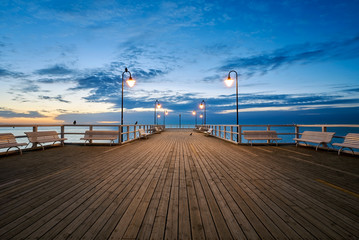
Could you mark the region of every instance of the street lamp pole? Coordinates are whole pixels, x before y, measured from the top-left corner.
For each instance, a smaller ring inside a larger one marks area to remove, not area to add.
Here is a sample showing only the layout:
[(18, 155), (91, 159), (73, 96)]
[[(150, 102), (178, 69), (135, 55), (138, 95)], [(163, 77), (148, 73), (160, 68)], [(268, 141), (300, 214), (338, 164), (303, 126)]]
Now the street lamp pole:
[(166, 111), (168, 110), (164, 111), (164, 128), (166, 124), (165, 122), (166, 116), (167, 114), (168, 116), (168, 111)]
[(192, 113), (192, 115), (196, 116), (195, 117), (195, 127), (197, 127), (197, 112), (194, 110)]
[(231, 73), (234, 72), (236, 76), (236, 117), (237, 133), (237, 141), (238, 143), (239, 133), (238, 135), (239, 131), (238, 130), (239, 126), (238, 128), (239, 123), (238, 106), (239, 105), (238, 102), (238, 73), (234, 70), (230, 70), (228, 74), (228, 78), (226, 80), (226, 84), (229, 88), (233, 83), (233, 81), (230, 76)]
[(121, 143), (123, 139), (122, 137), (123, 127), (123, 109), (124, 103), (123, 99), (124, 93), (124, 75), (125, 73), (129, 73), (130, 76), (128, 80), (126, 81), (128, 86), (131, 87), (133, 87), (134, 86), (136, 81), (133, 79), (132, 78), (131, 73), (126, 67), (125, 70), (122, 74), (122, 83), (121, 106)]
[(199, 108), (204, 110), (204, 125), (206, 125), (206, 104), (204, 100), (203, 99), (199, 107), (201, 107)]
[(156, 125), (156, 117), (157, 119), (156, 109), (159, 108), (157, 109), (161, 108), (161, 106), (158, 100), (155, 101), (154, 114), (154, 125)]

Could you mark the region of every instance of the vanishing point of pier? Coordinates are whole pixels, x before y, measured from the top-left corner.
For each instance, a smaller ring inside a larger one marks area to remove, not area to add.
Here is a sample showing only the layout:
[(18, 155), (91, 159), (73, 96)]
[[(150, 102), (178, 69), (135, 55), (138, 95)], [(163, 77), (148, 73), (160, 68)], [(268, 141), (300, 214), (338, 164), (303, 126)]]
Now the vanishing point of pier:
[(345, 155), (338, 156), (336, 152), (286, 145), (280, 147), (235, 145), (213, 137), (209, 137), (187, 130), (177, 129), (150, 136), (148, 140), (140, 140), (117, 146), (97, 146), (67, 145), (60, 147), (49, 148), (44, 151), (35, 151), (0, 158), (1, 165), (0, 206), (0, 239), (274, 239), (359, 239), (359, 164), (357, 156)]

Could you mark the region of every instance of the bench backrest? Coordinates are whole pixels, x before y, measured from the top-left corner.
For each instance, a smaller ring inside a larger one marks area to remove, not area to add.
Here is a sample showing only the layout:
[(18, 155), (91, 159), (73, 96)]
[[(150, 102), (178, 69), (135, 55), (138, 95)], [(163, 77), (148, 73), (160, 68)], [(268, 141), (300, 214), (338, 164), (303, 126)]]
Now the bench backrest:
[(55, 141), (59, 139), (60, 139), (57, 132), (55, 131), (40, 131), (38, 132), (25, 132), (25, 133), (28, 138), (30, 142), (45, 141)]
[(332, 139), (335, 133), (333, 132), (324, 132), (308, 131), (304, 131), (301, 136), (301, 138), (303, 138), (318, 141), (326, 142), (330, 142)]
[(270, 131), (243, 131), (243, 135), (245, 136), (256, 137), (261, 137), (265, 138), (266, 137), (277, 137), (277, 132), (273, 130), (268, 130)]
[(0, 134), (0, 144), (3, 143), (16, 143), (16, 139), (14, 135), (11, 133), (4, 133)]
[(358, 145), (359, 147), (359, 134), (357, 133), (348, 133), (345, 138), (344, 141), (345, 144), (356, 145)]
[(139, 134), (142, 135), (145, 133), (145, 130), (140, 128), (141, 129), (138, 129)]
[(89, 138), (99, 136), (107, 138), (117, 138), (119, 133), (118, 131), (99, 131), (89, 130), (85, 132), (85, 137), (91, 137)]

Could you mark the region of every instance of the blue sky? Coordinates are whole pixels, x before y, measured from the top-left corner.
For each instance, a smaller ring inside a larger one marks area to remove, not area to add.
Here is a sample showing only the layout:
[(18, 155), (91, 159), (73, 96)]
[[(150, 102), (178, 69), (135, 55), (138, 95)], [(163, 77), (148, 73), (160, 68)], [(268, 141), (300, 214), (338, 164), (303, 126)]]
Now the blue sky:
[(239, 74), (239, 99), (240, 123), (358, 123), (359, 113), (359, 1), (320, 1), (290, 1), (118, 1), (112, 0), (88, 1), (42, 1), (2, 0), (0, 6), (0, 123), (70, 123), (75, 119), (80, 123), (120, 122), (121, 105), (121, 75), (126, 66), (137, 81), (136, 87), (124, 89), (124, 122), (130, 124), (136, 121), (144, 124), (153, 122), (154, 103), (157, 98), (169, 113), (165, 123), (177, 123), (179, 113), (185, 123), (194, 123), (193, 110), (199, 111), (198, 106), (203, 99), (207, 102), (207, 123), (235, 124), (235, 88), (226, 88), (223, 82), (230, 70), (236, 70)]

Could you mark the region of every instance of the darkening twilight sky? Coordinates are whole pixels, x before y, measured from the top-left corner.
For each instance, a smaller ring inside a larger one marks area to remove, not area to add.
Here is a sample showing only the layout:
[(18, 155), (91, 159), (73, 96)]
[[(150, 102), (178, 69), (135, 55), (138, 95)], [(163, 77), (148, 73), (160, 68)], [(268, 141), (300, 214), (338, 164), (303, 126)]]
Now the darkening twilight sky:
[(203, 99), (207, 105), (207, 123), (219, 123), (234, 124), (236, 119), (235, 88), (227, 88), (223, 82), (230, 70), (236, 70), (239, 74), (239, 118), (241, 124), (294, 123), (359, 123), (359, 0), (314, 0), (212, 1), (127, 1), (105, 0), (98, 1), (54, 0), (35, 1), (27, 0), (0, 0), (0, 123), (71, 123), (76, 119), (78, 123), (116, 123), (120, 122), (121, 100), (121, 76), (126, 66), (137, 82), (134, 88), (124, 87), (124, 123), (152, 123), (154, 118), (154, 103), (157, 98), (168, 113), (166, 123), (177, 123), (180, 113), (184, 123), (194, 123), (193, 110), (201, 112), (197, 107)]

